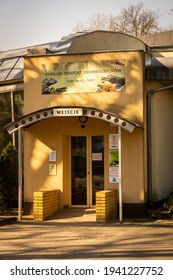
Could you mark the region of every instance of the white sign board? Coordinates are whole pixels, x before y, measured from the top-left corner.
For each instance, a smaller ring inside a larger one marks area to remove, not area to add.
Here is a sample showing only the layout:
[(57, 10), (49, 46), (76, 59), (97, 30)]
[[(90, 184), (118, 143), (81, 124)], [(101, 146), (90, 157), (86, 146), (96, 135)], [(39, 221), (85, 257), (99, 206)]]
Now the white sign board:
[(58, 109), (53, 109), (53, 116), (81, 116), (83, 115), (83, 111), (82, 108), (56, 108)]
[(119, 182), (119, 166), (115, 167), (109, 167), (109, 182), (111, 183), (115, 183)]
[(109, 134), (109, 149), (118, 149), (118, 134)]
[(119, 140), (119, 134), (109, 134), (109, 183), (118, 183), (119, 181), (119, 144), (118, 146)]

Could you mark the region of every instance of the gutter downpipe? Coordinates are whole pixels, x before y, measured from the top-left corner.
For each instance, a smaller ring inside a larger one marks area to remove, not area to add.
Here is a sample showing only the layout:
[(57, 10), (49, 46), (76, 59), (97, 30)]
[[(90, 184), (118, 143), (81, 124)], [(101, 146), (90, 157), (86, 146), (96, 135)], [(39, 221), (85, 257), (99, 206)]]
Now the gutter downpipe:
[(22, 221), (22, 133), (21, 128), (19, 128), (18, 133), (18, 221)]
[(147, 158), (148, 166), (147, 164), (148, 174), (148, 202), (150, 207), (154, 206), (153, 205), (152, 196), (152, 139), (151, 126), (152, 128), (151, 121), (151, 96), (155, 93), (159, 93), (159, 92), (171, 89), (173, 89), (173, 85), (168, 85), (170, 86), (161, 87), (156, 89), (152, 89), (150, 90), (146, 93), (147, 101)]

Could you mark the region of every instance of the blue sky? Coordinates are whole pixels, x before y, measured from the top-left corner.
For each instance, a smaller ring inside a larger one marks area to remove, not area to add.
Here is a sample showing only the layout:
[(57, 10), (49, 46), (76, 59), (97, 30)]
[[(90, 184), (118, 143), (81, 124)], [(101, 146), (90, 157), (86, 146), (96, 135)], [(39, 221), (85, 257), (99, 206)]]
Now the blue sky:
[[(74, 28), (78, 20), (84, 23), (95, 14), (102, 13), (109, 15), (110, 14), (115, 16), (120, 14), (121, 8), (125, 8), (130, 4), (136, 4), (141, 0), (0, 0), (0, 51), (35, 45), (48, 42), (59, 40), (64, 36), (74, 32)], [(158, 10), (160, 15), (161, 15), (159, 23), (164, 28), (173, 27), (173, 15), (168, 14), (169, 10), (173, 7), (173, 0), (143, 0), (144, 7), (148, 9)]]

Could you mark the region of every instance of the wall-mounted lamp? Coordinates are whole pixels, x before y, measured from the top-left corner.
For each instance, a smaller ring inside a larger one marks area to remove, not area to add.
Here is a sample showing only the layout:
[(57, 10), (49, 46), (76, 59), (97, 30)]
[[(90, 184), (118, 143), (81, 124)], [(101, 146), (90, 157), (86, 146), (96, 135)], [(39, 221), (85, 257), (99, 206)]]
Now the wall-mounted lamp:
[(85, 124), (88, 120), (88, 117), (86, 116), (79, 116), (79, 119), (78, 117), (80, 124), (81, 122), (81, 128), (85, 128)]

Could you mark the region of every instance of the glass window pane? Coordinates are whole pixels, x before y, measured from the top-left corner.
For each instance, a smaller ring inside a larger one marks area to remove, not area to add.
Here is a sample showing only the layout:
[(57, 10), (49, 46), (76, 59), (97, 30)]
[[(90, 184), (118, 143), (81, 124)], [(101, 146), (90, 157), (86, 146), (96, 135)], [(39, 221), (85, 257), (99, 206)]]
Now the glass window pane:
[(72, 159), (72, 163), (71, 161), (72, 167), (72, 192), (71, 190), (72, 196), (72, 205), (86, 205), (87, 203), (87, 183), (86, 170), (87, 166), (86, 157), (86, 137), (72, 137), (71, 139)]

